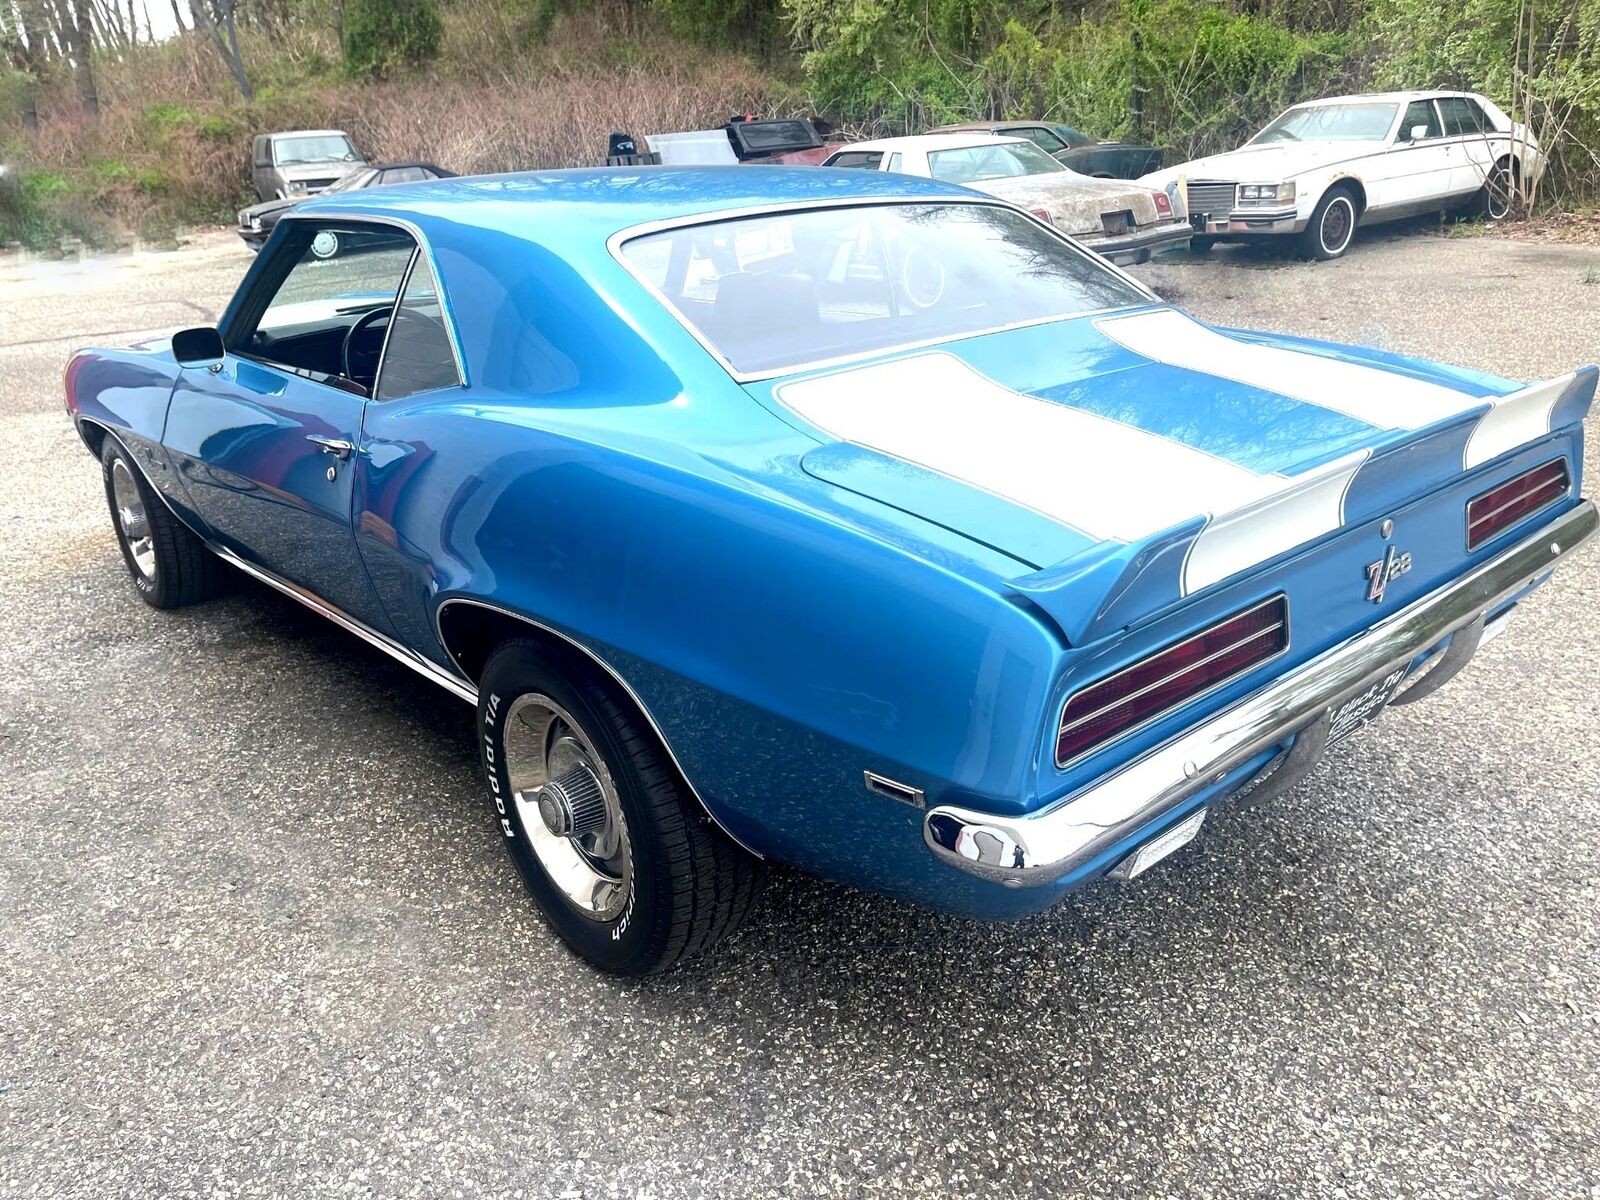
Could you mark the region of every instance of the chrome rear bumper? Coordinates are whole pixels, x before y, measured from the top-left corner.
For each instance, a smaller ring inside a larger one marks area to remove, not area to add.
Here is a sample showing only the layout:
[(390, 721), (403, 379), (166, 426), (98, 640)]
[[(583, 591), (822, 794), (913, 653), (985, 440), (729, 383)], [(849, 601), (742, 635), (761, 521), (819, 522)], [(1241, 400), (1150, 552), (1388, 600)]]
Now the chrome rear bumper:
[[(971, 874), (1013, 887), (1046, 885), (1080, 868), (1264, 752), (1315, 726), (1325, 730), (1324, 715), (1335, 705), (1511, 599), (1595, 533), (1600, 518), (1593, 503), (1584, 501), (1505, 552), (1262, 688), (1255, 693), (1048, 808), (1021, 817), (1005, 817), (954, 806), (936, 806), (924, 816), (924, 840), (939, 858)], [(1319, 751), (1322, 737), (1308, 740)]]

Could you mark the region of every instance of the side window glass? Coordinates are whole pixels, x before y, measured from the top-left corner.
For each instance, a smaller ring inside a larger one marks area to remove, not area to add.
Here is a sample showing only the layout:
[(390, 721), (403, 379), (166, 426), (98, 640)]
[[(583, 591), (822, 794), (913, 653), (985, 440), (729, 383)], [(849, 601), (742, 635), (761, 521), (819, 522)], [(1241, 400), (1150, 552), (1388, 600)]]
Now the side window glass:
[(395, 400), (420, 393), (456, 386), (461, 382), (437, 284), (426, 255), (418, 254), (390, 327), (374, 398), (379, 401)]
[(1445, 136), (1456, 136), (1475, 135), (1482, 132), (1481, 119), (1481, 112), (1476, 105), (1463, 98), (1451, 97), (1442, 99), (1438, 102), (1443, 118)]
[(837, 154), (826, 164), (831, 167), (877, 170), (882, 160), (882, 152), (854, 151), (845, 151)]
[(1468, 98), (1461, 101), (1467, 108), (1467, 117), (1471, 127), (1471, 132), (1478, 133), (1488, 133), (1493, 127), (1485, 112), (1476, 100)]
[(295, 222), (260, 285), (267, 298), (248, 305), (227, 335), (230, 350), (321, 382), (366, 393), (372, 385), (386, 329), (414, 244), (407, 234), (387, 227)]
[(900, 152), (893, 152), (890, 156), (888, 163), (885, 169), (889, 172), (896, 173), (901, 172), (902, 156)]
[(1437, 114), (1431, 101), (1412, 101), (1407, 107), (1398, 136), (1401, 141), (1413, 140), (1411, 134), (1412, 129), (1417, 126), (1425, 126), (1425, 138), (1432, 139), (1442, 136), (1441, 130)]
[(1037, 126), (1030, 126), (1004, 130), (1007, 135), (1024, 137), (1046, 152), (1053, 153), (1064, 148), (1064, 143), (1048, 130)]
[(422, 169), (415, 167), (405, 167), (385, 172), (383, 183), (385, 185), (399, 184), (422, 181), (428, 177)]

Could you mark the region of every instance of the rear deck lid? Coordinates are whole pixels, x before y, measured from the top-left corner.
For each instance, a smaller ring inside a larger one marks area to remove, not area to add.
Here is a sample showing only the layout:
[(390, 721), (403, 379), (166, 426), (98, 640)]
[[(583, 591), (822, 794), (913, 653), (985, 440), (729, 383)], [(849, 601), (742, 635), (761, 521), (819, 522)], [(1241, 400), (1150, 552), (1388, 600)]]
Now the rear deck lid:
[(1038, 569), (1011, 581), (1077, 641), (1113, 618), (1124, 623), (1425, 492), (1583, 415), (1594, 392), (1594, 368), (1532, 387), (1383, 355), (1270, 337), (1222, 333), (1170, 308), (1152, 307), (1004, 331), (802, 377), (747, 386), (809, 427), (825, 442), (802, 460), (807, 473), (960, 532)]

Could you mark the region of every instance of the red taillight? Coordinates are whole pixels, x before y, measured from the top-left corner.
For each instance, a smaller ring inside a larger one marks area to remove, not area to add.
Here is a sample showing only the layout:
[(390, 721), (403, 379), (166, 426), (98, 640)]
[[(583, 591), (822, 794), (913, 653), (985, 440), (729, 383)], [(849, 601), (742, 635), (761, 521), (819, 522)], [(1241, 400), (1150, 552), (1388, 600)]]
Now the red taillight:
[(1073, 694), (1064, 704), (1055, 754), (1058, 768), (1096, 745), (1102, 744), (1281, 652), (1288, 644), (1287, 600), (1280, 595), (1229, 617)]
[(1152, 193), (1157, 215), (1163, 217), (1171, 217), (1173, 213), (1171, 201), (1168, 195), (1163, 191), (1157, 191)]
[(1034, 208), (1029, 211), (1039, 219), (1047, 224), (1054, 224), (1053, 220), (1048, 210), (1041, 208)]
[(1468, 550), (1473, 550), (1522, 519), (1567, 494), (1571, 485), (1566, 459), (1560, 458), (1545, 463), (1469, 500), (1466, 510)]

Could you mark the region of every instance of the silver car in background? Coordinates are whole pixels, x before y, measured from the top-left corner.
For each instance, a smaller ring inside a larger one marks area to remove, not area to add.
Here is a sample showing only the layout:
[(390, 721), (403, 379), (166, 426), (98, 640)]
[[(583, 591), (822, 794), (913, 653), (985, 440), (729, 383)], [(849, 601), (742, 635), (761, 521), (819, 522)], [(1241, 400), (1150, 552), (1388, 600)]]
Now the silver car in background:
[(349, 173), (368, 164), (347, 133), (339, 130), (301, 130), (258, 135), (252, 141), (252, 181), (261, 201), (301, 198), (321, 192)]

